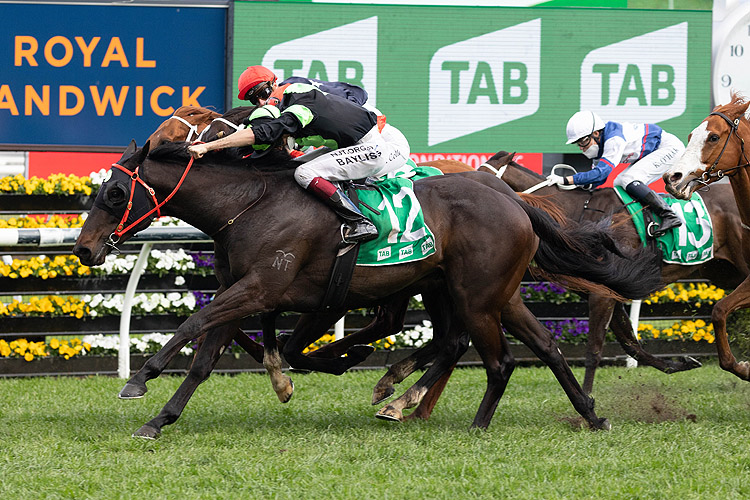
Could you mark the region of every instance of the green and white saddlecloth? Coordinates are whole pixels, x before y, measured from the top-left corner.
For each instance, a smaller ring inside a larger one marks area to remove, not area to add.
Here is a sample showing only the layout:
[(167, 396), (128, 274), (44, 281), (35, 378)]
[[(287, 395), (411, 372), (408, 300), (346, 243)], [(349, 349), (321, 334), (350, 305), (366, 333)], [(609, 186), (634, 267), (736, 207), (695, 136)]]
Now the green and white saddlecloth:
[[(443, 174), (438, 169), (427, 167), (419, 167), (411, 160), (395, 176), (378, 180), (371, 190), (359, 190), (360, 208), (367, 217), (378, 227), (379, 235), (377, 239), (361, 244), (357, 265), (368, 266), (376, 266), (396, 264), (424, 259), (435, 252), (435, 243), (433, 235), (425, 223), (422, 210), (413, 190), (413, 180), (429, 176)], [(380, 214), (373, 213), (368, 206), (376, 209)]]
[[(689, 201), (679, 200), (668, 196), (662, 198), (680, 218), (686, 223), (657, 238), (657, 243), (662, 250), (664, 262), (669, 263), (688, 265), (701, 264), (713, 258), (713, 233), (710, 215), (702, 198), (695, 192)], [(629, 210), (638, 233), (645, 246), (646, 242), (646, 226), (642, 211), (642, 205), (631, 198), (624, 189), (616, 187), (615, 191)], [(660, 222), (660, 218), (654, 214), (655, 221)]]

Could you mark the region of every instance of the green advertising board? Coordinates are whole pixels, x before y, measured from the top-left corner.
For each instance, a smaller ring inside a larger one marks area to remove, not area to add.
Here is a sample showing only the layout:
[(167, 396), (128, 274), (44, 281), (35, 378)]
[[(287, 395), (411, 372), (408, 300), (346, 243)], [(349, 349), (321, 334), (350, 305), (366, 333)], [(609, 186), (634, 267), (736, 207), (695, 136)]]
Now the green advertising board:
[[(577, 152), (574, 146), (565, 146), (565, 122), (579, 109), (591, 109), (607, 120), (657, 123), (684, 140), (710, 109), (711, 11), (694, 11), (615, 9), (474, 7), (256, 2), (236, 2), (235, 9), (233, 72), (235, 79), (249, 65), (261, 64), (273, 70), (280, 80), (293, 75), (357, 83), (369, 92), (370, 102), (386, 114), (389, 122), (401, 129), (410, 141), (412, 152), (467, 152), (505, 150), (532, 152)], [(243, 104), (235, 96), (233, 106)]]

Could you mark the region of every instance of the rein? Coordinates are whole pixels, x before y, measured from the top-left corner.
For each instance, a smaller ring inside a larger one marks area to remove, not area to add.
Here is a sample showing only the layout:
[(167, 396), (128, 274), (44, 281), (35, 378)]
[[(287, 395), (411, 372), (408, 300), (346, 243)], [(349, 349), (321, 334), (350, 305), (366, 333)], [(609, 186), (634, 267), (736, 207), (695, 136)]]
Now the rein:
[(255, 200), (236, 215), (232, 218), (227, 221), (222, 227), (212, 234), (210, 235), (212, 239), (226, 228), (233, 224), (237, 218), (238, 218), (254, 206), (262, 199), (266, 192), (267, 184), (264, 178), (263, 190), (256, 200)]
[[(740, 116), (733, 121), (726, 115), (717, 111), (712, 111), (709, 116), (713, 115), (718, 116), (725, 120), (730, 127), (730, 131), (720, 153), (712, 164), (701, 176), (697, 181), (707, 186), (712, 178), (720, 179), (724, 177), (728, 172), (732, 172), (750, 166), (750, 162), (747, 157), (744, 150), (744, 139), (738, 135), (738, 128), (740, 121)], [(717, 166), (724, 153), (729, 141), (734, 134), (740, 142), (741, 155), (738, 161), (738, 166), (720, 170), (714, 173), (713, 171)], [(745, 164), (739, 164), (744, 157)]]

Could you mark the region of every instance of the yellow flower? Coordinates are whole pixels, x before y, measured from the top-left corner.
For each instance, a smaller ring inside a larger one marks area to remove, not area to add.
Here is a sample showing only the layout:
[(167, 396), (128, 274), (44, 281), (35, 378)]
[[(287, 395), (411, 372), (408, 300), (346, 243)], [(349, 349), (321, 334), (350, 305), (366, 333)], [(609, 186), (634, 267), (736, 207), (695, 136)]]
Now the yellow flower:
[(24, 355), (24, 359), (28, 362), (32, 361), (34, 359), (34, 355), (29, 352), (26, 352)]

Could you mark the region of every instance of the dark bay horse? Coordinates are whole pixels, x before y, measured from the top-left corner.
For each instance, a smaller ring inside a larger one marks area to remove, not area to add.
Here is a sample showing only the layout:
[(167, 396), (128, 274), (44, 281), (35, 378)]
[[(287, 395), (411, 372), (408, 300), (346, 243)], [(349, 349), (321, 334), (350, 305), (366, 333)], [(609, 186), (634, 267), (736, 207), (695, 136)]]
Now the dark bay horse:
[[(145, 381), (158, 376), (172, 357), (190, 340), (209, 333), (185, 381), (160, 413), (136, 432), (136, 436), (156, 438), (163, 426), (176, 421), (196, 388), (211, 372), (223, 347), (236, 335), (238, 321), (249, 315), (289, 310), (316, 312), (326, 288), (328, 273), (339, 239), (336, 216), (296, 186), (291, 173), (295, 163), (268, 156), (267, 161), (276, 161), (273, 171), (248, 169), (248, 160), (232, 161), (213, 156), (191, 163), (184, 144), (167, 144), (148, 155), (148, 145), (139, 150), (132, 143), (101, 190), (73, 251), (83, 262), (97, 266), (118, 243), (149, 224), (155, 214), (149, 208), (157, 205), (163, 214), (175, 216), (213, 236), (219, 250), (217, 272), (221, 287), (212, 303), (186, 320), (169, 343), (129, 380), (123, 390), (145, 392)], [(619, 273), (626, 284), (635, 276), (658, 276), (658, 264), (648, 259), (624, 260), (616, 265), (604, 250), (613, 244), (606, 232), (586, 242), (576, 242), (566, 230), (560, 228), (542, 211), (470, 179), (434, 177), (416, 182), (413, 189), (425, 212), (425, 219), (435, 235), (435, 254), (423, 260), (385, 268), (356, 267), (344, 310), (304, 315), (283, 352), (291, 365), (325, 372), (355, 365), (357, 359), (318, 359), (302, 355), (302, 348), (321, 336), (346, 309), (370, 306), (417, 293), (436, 298), (442, 307), (441, 327), (449, 340), (466, 331), (482, 357), (488, 377), (487, 389), (473, 425), (487, 427), (513, 367), (500, 326), (501, 309), (512, 299), (532, 256), (548, 261), (547, 268), (567, 275), (574, 271), (598, 280)], [(578, 396), (573, 404), (592, 428), (608, 427), (608, 422), (595, 416), (592, 399)], [(646, 293), (659, 287), (656, 279), (633, 287), (629, 293)], [(489, 175), (477, 173), (492, 182), (501, 182)], [(280, 266), (278, 252), (288, 257)]]
[[(726, 319), (733, 311), (750, 306), (750, 279), (746, 270), (750, 259), (750, 178), (748, 153), (745, 149), (750, 140), (750, 123), (745, 115), (749, 105), (748, 100), (734, 92), (729, 103), (718, 107), (691, 132), (685, 153), (663, 176), (668, 192), (681, 199), (689, 199), (693, 192), (711, 184), (707, 195), (720, 192), (725, 202), (732, 199), (735, 229), (738, 234), (733, 243), (733, 258), (743, 264), (742, 273), (735, 276), (741, 281), (731, 293), (716, 303), (712, 310), (712, 319), (721, 368), (744, 380), (750, 380), (750, 364), (746, 361), (738, 362), (730, 349), (726, 327)], [(712, 184), (723, 178), (728, 178), (732, 193), (728, 192), (725, 185)]]
[[(662, 278), (665, 285), (681, 279), (694, 278), (703, 278), (722, 288), (735, 288), (750, 272), (750, 268), (740, 253), (743, 238), (739, 214), (730, 194), (730, 186), (721, 184), (702, 194), (713, 223), (714, 237), (714, 258), (702, 264), (694, 265), (664, 264), (662, 268)], [(611, 298), (589, 294), (589, 330), (586, 357), (586, 370), (583, 387), (589, 394), (593, 387), (595, 372), (601, 360), (601, 353), (607, 328), (610, 327), (626, 353), (641, 362), (668, 373), (692, 369), (701, 365), (690, 357), (674, 360), (654, 357), (642, 348), (636, 337), (623, 304)], [(623, 245), (641, 245), (640, 239), (621, 201), (612, 188), (605, 188), (589, 191), (578, 189), (562, 191), (552, 185), (533, 192), (553, 200), (570, 219), (577, 220), (597, 220), (618, 210), (622, 211), (623, 216), (619, 223), (615, 238)], [(510, 160), (512, 153), (500, 152), (486, 162), (501, 171), (503, 180), (517, 191), (525, 190), (540, 183), (546, 178)], [(659, 249), (653, 248), (654, 253), (661, 253)]]

